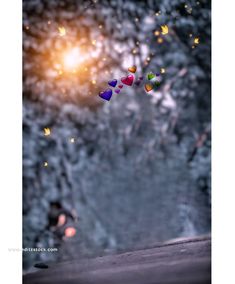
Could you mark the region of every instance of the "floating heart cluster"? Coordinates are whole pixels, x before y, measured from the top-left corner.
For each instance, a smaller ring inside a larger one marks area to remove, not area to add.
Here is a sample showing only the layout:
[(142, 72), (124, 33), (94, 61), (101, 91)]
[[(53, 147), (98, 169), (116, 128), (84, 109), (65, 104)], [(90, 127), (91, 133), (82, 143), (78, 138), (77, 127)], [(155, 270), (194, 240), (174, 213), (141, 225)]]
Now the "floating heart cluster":
[[(118, 80), (116, 79), (115, 79), (108, 81), (108, 85), (115, 89), (108, 88), (104, 91), (100, 91), (99, 96), (103, 99), (109, 101), (111, 98), (114, 92), (117, 94), (119, 94), (124, 85), (129, 86), (133, 86), (133, 82), (135, 86), (140, 86), (141, 82), (145, 79), (144, 78), (143, 76), (138, 77), (138, 80), (133, 74), (136, 72), (137, 68), (135, 65), (128, 68), (128, 72), (134, 73), (121, 78), (121, 83), (118, 84)], [(156, 87), (159, 87), (160, 85), (161, 78), (159, 73), (155, 74), (151, 72), (147, 74), (146, 79), (152, 82), (148, 82), (144, 84), (144, 88), (146, 92), (150, 92), (152, 90)]]

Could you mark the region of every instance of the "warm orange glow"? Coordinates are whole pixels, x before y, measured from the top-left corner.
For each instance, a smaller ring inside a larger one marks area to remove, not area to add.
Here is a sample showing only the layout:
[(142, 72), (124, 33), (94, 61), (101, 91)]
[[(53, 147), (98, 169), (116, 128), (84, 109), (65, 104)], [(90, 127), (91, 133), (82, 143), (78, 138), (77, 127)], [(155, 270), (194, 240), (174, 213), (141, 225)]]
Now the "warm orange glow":
[(74, 47), (76, 48), (73, 48), (64, 53), (63, 59), (64, 67), (66, 70), (70, 70), (72, 71), (76, 70), (77, 67), (79, 67), (80, 63), (83, 61), (81, 56), (80, 51), (78, 47)]

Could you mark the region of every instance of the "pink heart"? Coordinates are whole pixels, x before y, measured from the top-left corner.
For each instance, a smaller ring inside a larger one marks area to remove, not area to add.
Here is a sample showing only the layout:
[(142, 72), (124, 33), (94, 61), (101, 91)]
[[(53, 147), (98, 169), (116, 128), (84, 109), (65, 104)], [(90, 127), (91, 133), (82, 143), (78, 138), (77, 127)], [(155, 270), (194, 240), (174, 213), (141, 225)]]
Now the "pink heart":
[(127, 77), (123, 77), (121, 78), (121, 82), (126, 85), (131, 86), (132, 85), (134, 80), (134, 76), (132, 75), (128, 75)]

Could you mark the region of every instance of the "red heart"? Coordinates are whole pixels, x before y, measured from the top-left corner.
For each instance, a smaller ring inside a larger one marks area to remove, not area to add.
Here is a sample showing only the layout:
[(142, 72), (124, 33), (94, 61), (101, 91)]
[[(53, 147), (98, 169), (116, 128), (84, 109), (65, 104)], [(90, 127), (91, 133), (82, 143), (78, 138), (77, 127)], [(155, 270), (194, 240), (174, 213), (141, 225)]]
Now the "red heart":
[(123, 77), (121, 78), (121, 82), (126, 85), (131, 86), (132, 85), (134, 80), (134, 76), (132, 75), (128, 75), (127, 77)]
[(120, 89), (123, 88), (123, 85), (118, 85), (118, 86)]

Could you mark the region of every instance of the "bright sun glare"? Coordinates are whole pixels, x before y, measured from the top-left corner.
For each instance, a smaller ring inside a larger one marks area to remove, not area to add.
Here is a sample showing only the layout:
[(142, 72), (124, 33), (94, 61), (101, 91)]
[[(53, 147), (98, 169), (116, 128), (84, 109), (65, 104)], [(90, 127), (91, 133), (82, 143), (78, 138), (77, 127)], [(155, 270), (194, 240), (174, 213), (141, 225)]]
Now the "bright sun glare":
[(78, 47), (76, 47), (66, 52), (65, 53), (63, 59), (64, 64), (64, 68), (68, 70), (75, 69), (77, 68), (82, 61), (82, 57), (80, 51)]

